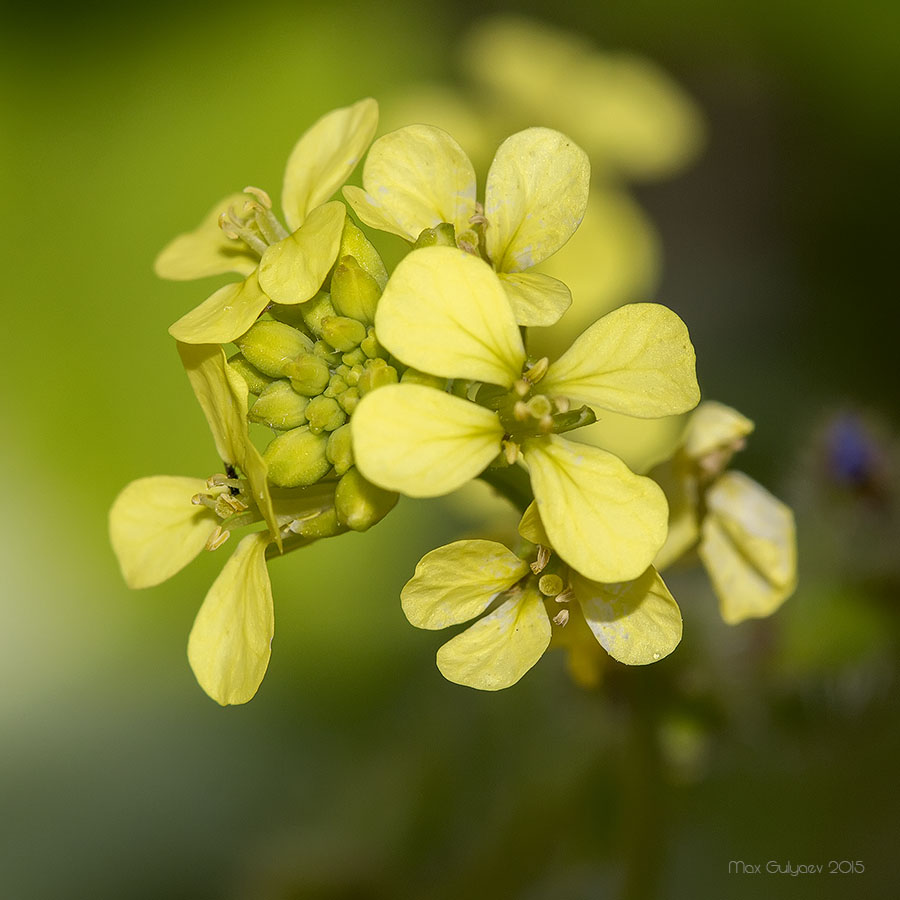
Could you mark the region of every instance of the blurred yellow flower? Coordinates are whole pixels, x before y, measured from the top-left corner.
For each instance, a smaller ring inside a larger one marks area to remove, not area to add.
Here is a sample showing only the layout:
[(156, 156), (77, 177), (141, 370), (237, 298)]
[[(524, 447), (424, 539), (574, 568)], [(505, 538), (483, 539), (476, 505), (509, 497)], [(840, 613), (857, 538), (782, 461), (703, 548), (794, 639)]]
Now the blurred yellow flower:
[(769, 616), (795, 591), (797, 576), (797, 557), (794, 519), (790, 508), (749, 477), (738, 471), (725, 471), (734, 453), (741, 449), (754, 426), (751, 421), (732, 408), (708, 400), (699, 406), (688, 422), (681, 446), (672, 459), (651, 473), (665, 490), (671, 507), (668, 539), (653, 563), (659, 568), (666, 568), (696, 545), (719, 601), (721, 614), (725, 622), (733, 625), (750, 618)]
[(245, 276), (244, 281), (227, 284), (171, 326), (170, 333), (180, 342), (195, 344), (226, 343), (247, 331), (271, 301), (286, 305), (304, 303), (316, 294), (336, 261), (347, 214), (342, 202), (326, 202), (353, 171), (375, 134), (379, 111), (375, 100), (367, 98), (351, 106), (331, 111), (316, 122), (299, 140), (288, 159), (282, 194), (282, 206), (287, 229), (275, 216), (268, 193), (252, 186), (217, 203), (195, 230), (179, 236), (162, 251), (154, 265), (159, 276), (179, 280), (232, 272)]
[(454, 227), (457, 246), (483, 255), (498, 274), (520, 325), (552, 325), (571, 304), (571, 293), (563, 283), (547, 275), (527, 271), (547, 259), (568, 241), (585, 215), (591, 169), (586, 154), (565, 135), (546, 128), (530, 128), (509, 137), (499, 146), (488, 173), (483, 207), (476, 200), (476, 173), (466, 153), (448, 133), (429, 125), (411, 125), (382, 136), (371, 147), (363, 171), (363, 188), (345, 186), (343, 194), (363, 223), (416, 243), (423, 231), (448, 223)]
[(625, 581), (642, 575), (665, 540), (666, 507), (661, 490), (649, 479), (633, 474), (619, 459), (601, 449), (568, 441), (558, 434), (595, 420), (589, 407), (571, 410), (571, 400), (647, 418), (687, 411), (699, 400), (693, 351), (686, 328), (676, 314), (656, 304), (638, 304), (617, 310), (594, 324), (554, 364), (543, 359), (529, 366), (516, 321), (499, 279), (486, 263), (453, 247), (434, 247), (415, 251), (402, 261), (389, 281), (376, 312), (376, 329), (381, 343), (401, 362), (444, 379), (464, 379), (484, 383), (471, 400), (426, 385), (406, 383), (384, 387), (362, 398), (351, 423), (356, 463), (368, 481), (415, 497), (436, 496), (450, 492), (481, 473), (502, 451), (501, 464), (520, 462), (528, 469), (532, 488), (551, 541), (563, 559), (586, 576), (601, 582)]

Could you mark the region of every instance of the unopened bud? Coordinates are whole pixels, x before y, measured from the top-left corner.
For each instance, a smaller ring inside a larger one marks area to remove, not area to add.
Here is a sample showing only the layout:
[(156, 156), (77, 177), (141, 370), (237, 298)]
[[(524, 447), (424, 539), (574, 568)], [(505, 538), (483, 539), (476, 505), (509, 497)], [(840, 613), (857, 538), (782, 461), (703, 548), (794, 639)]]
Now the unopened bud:
[(298, 393), (311, 397), (319, 395), (327, 386), (331, 378), (331, 374), (327, 363), (315, 354), (305, 353), (289, 363), (285, 368), (285, 372), (290, 378), (293, 389)]
[(296, 329), (281, 322), (265, 320), (257, 322), (242, 336), (235, 341), (247, 361), (265, 374), (278, 378), (284, 376), (286, 366), (298, 355), (312, 350), (312, 343), (308, 337)]
[(330, 432), (340, 427), (346, 420), (346, 414), (335, 398), (323, 396), (317, 396), (310, 400), (306, 410), (306, 414), (309, 424), (310, 431), (317, 434), (326, 431)]
[(413, 249), (420, 249), (425, 247), (440, 246), (457, 247), (454, 225), (447, 223), (441, 223), (433, 228), (427, 228), (422, 231), (415, 242)]
[(435, 388), (442, 391), (447, 387), (447, 379), (432, 375), (409, 367), (403, 374), (400, 380), (403, 383), (417, 384)]
[(296, 487), (315, 483), (329, 471), (331, 465), (326, 456), (327, 436), (313, 433), (306, 425), (281, 434), (272, 441), (263, 453), (263, 458), (267, 464), (269, 478), (274, 484), (285, 487)]
[(360, 229), (348, 219), (345, 222), (338, 258), (342, 260), (349, 255), (375, 281), (381, 291), (385, 288), (388, 278), (387, 271), (380, 256), (375, 248)]
[(327, 317), (336, 315), (335, 310), (327, 293), (321, 292), (307, 302), (300, 305), (305, 324), (315, 336), (321, 337), (321, 322)]
[(314, 345), (313, 349), (313, 353), (321, 359), (325, 361), (330, 367), (335, 367), (341, 364), (342, 361), (340, 353), (335, 351), (330, 345), (323, 340), (317, 340)]
[(334, 268), (331, 284), (331, 301), (340, 316), (347, 316), (366, 324), (371, 324), (374, 320), (376, 306), (381, 294), (381, 289), (375, 279), (364, 270), (353, 256), (344, 256)]
[(345, 353), (357, 347), (366, 336), (366, 329), (364, 324), (356, 319), (343, 316), (329, 316), (322, 319), (320, 323), (320, 332), (322, 339), (328, 343), (337, 350)]
[(385, 361), (380, 359), (374, 359), (367, 361), (358, 383), (357, 388), (361, 396), (377, 388), (398, 382), (398, 374), (394, 367), (387, 365)]
[(351, 387), (337, 396), (337, 400), (343, 410), (351, 416), (359, 401), (360, 397), (359, 390), (355, 387)]
[(307, 421), (305, 410), (309, 400), (293, 390), (290, 381), (280, 380), (271, 383), (261, 392), (258, 398), (250, 408), (248, 415), (250, 420), (278, 430), (288, 430), (298, 427)]
[(273, 382), (273, 378), (261, 372), (247, 361), (241, 353), (238, 353), (229, 358), (228, 363), (234, 371), (238, 373), (246, 383), (251, 394), (260, 394), (266, 386)]
[(361, 347), (357, 347), (352, 350), (342, 354), (341, 359), (344, 364), (348, 366), (360, 366), (365, 362), (368, 357)]
[(339, 521), (356, 531), (365, 531), (383, 518), (397, 504), (398, 494), (385, 490), (370, 483), (360, 474), (358, 469), (354, 467), (344, 474), (337, 487), (335, 497), (335, 504)]
[(348, 389), (348, 384), (339, 374), (333, 374), (330, 379), (329, 384), (323, 392), (324, 397), (335, 398)]
[(351, 427), (348, 423), (330, 433), (326, 449), (327, 457), (334, 467), (336, 474), (340, 476), (347, 472), (353, 464)]
[(345, 530), (339, 522), (335, 509), (332, 507), (314, 516), (293, 521), (290, 526), (291, 531), (304, 537), (313, 538), (322, 538), (336, 535)]

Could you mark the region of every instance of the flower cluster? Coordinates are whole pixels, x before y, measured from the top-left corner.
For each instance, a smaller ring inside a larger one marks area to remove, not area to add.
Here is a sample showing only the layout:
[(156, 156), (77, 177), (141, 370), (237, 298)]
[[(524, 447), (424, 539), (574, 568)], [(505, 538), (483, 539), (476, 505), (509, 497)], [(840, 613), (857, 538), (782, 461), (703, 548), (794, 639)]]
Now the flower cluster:
[[(411, 248), (390, 274), (371, 240), (333, 197), (358, 164), (377, 131), (378, 105), (367, 99), (324, 116), (300, 139), (287, 162), (280, 220), (266, 191), (251, 186), (216, 205), (196, 230), (175, 239), (156, 260), (159, 275), (179, 280), (233, 272), (243, 279), (223, 286), (170, 327), (195, 395), (206, 416), (223, 469), (206, 479), (157, 476), (126, 486), (110, 510), (111, 539), (128, 585), (147, 588), (172, 576), (204, 549), (215, 551), (238, 529), (248, 528), (207, 595), (189, 637), (188, 658), (202, 688), (221, 704), (246, 702), (257, 691), (269, 659), (275, 612), (265, 561), (317, 540), (371, 527), (389, 514), (399, 496), (442, 496), (479, 477), (517, 505), (522, 516), (514, 551), (490, 540), (461, 540), (426, 554), (400, 597), (409, 621), (422, 628), (443, 628), (481, 618), (440, 648), (438, 667), (452, 681), (486, 690), (508, 687), (530, 670), (560, 631), (579, 627), (620, 663), (647, 664), (669, 655), (681, 639), (681, 614), (658, 570), (678, 528), (660, 484), (574, 433), (607, 412), (647, 419), (686, 413), (699, 403), (694, 353), (686, 327), (675, 313), (655, 303), (627, 304), (592, 323), (555, 359), (529, 352), (528, 327), (554, 325), (573, 302), (565, 283), (532, 270), (562, 247), (579, 226), (589, 195), (590, 166), (584, 152), (562, 132), (537, 126), (514, 134), (498, 147), (480, 199), (473, 164), (449, 134), (427, 124), (402, 127), (373, 142), (363, 169), (362, 187), (344, 186), (343, 195), (363, 226), (401, 236)], [(734, 539), (736, 518), (752, 533), (754, 525), (731, 506), (736, 476), (717, 471), (715, 483), (698, 475), (719, 445), (688, 436), (672, 472), (679, 489), (704, 511), (702, 553), (720, 589), (731, 591), (723, 546)], [(251, 441), (251, 426), (269, 429), (264, 448)], [(735, 605), (753, 605), (738, 588)]]

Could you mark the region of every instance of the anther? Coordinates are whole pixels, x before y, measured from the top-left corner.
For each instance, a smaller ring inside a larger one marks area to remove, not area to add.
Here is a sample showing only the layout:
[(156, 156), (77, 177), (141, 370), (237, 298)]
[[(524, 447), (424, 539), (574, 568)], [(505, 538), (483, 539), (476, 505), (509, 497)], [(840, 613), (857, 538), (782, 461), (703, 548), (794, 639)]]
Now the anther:
[(503, 441), (503, 450), (506, 460), (509, 465), (513, 465), (519, 457), (519, 447), (514, 441)]
[(265, 208), (271, 210), (273, 205), (270, 197), (266, 191), (260, 188), (253, 186), (247, 186), (243, 188), (243, 192), (249, 194), (258, 200), (261, 205)]
[(531, 385), (525, 379), (518, 379), (513, 386), (514, 391), (518, 396), (523, 397), (529, 392)]
[(536, 383), (542, 379), (546, 373), (549, 367), (549, 359), (546, 357), (542, 357), (524, 373), (523, 378), (532, 384)]
[(210, 536), (206, 544), (206, 549), (212, 551), (216, 549), (226, 542), (230, 536), (230, 532), (218, 526), (216, 528)]
[(524, 422), (530, 418), (530, 414), (528, 406), (524, 401), (520, 400), (515, 403), (513, 410), (513, 416), (517, 421)]
[(568, 608), (562, 608), (552, 619), (553, 622), (561, 627), (565, 627), (569, 620), (570, 614)]
[(553, 401), (556, 408), (559, 413), (564, 413), (569, 411), (570, 407), (570, 400), (566, 397), (555, 397)]
[(557, 603), (568, 603), (575, 599), (574, 591), (570, 588), (566, 588), (566, 589), (557, 594), (555, 598)]
[(551, 556), (551, 552), (549, 548), (543, 545), (538, 545), (537, 550), (537, 559), (530, 564), (530, 568), (535, 575), (539, 574), (546, 566), (549, 562)]

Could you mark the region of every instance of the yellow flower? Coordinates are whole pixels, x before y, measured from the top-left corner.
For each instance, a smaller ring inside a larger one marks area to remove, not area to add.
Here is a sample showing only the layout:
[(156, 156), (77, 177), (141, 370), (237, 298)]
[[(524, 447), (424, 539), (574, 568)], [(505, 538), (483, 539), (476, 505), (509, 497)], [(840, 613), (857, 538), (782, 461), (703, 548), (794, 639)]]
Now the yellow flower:
[(680, 641), (682, 629), (680, 610), (657, 572), (651, 567), (629, 583), (600, 584), (555, 561), (539, 518), (532, 505), (523, 518), (519, 531), (539, 546), (530, 564), (497, 542), (481, 540), (461, 540), (427, 553), (400, 595), (403, 609), (413, 626), (438, 630), (482, 617), (439, 649), (436, 662), (444, 677), (453, 682), (484, 690), (499, 690), (515, 684), (539, 659), (551, 643), (554, 629), (567, 629), (572, 614), (587, 625), (594, 637), (613, 659), (632, 665), (650, 664), (669, 654)]
[(454, 139), (441, 129), (427, 125), (412, 125), (379, 137), (369, 152), (363, 171), (364, 189), (347, 185), (343, 194), (361, 220), (368, 225), (415, 242), (424, 230), (446, 223), (453, 225), (459, 247), (482, 254), (497, 272), (520, 325), (552, 325), (572, 303), (567, 285), (547, 275), (527, 271), (557, 252), (575, 232), (586, 210), (591, 169), (585, 153), (565, 135), (547, 128), (530, 128), (513, 135), (500, 145), (488, 173), (483, 207), (476, 202), (476, 178), (472, 163)]
[(771, 615), (795, 591), (797, 576), (796, 532), (792, 510), (741, 471), (724, 471), (736, 451), (742, 449), (746, 437), (753, 429), (753, 423), (734, 409), (709, 400), (698, 407), (688, 423), (680, 449), (671, 460), (652, 473), (665, 490), (670, 504), (669, 538), (653, 563), (660, 569), (669, 566), (695, 545), (718, 597), (722, 618), (731, 625), (746, 619)]
[(177, 573), (204, 549), (215, 549), (227, 540), (231, 529), (264, 520), (267, 528), (244, 537), (212, 586), (195, 620), (188, 644), (189, 661), (202, 688), (221, 705), (247, 702), (255, 693), (267, 668), (274, 625), (272, 596), (265, 564), (266, 548), (272, 543), (282, 544), (266, 478), (266, 466), (249, 439), (247, 424), (247, 385), (227, 364), (223, 350), (215, 345), (178, 345), (192, 387), (210, 426), (219, 456), (225, 464), (227, 472), (209, 479), (161, 476), (140, 479), (127, 485), (110, 508), (110, 539), (127, 584), (133, 588), (153, 587)]
[(287, 228), (276, 218), (267, 192), (250, 186), (241, 194), (231, 194), (213, 207), (195, 231), (179, 236), (161, 252), (154, 267), (161, 277), (180, 280), (232, 272), (245, 276), (243, 281), (228, 284), (213, 293), (206, 301), (173, 324), (169, 331), (178, 341), (191, 344), (226, 343), (246, 332), (272, 300), (282, 305), (304, 303), (316, 294), (337, 259), (347, 212), (342, 202), (326, 202), (349, 176), (370, 143), (377, 127), (378, 109), (376, 101), (367, 98), (351, 106), (332, 111), (316, 122), (299, 140), (288, 159), (282, 194), (282, 205)]
[(365, 477), (379, 486), (417, 497), (445, 495), (481, 473), (502, 451), (508, 462), (523, 462), (550, 539), (562, 559), (589, 578), (609, 584), (640, 577), (665, 540), (667, 509), (662, 493), (652, 480), (635, 475), (616, 457), (596, 447), (570, 442), (557, 434), (594, 420), (590, 409), (571, 410), (571, 400), (640, 417), (652, 417), (687, 411), (700, 398), (694, 370), (694, 354), (685, 325), (674, 313), (656, 304), (634, 304), (615, 311), (588, 328), (556, 362), (540, 361), (529, 367), (517, 324), (500, 281), (486, 263), (455, 248), (435, 247), (414, 251), (400, 263), (385, 290), (375, 315), (378, 339), (400, 362), (439, 377), (485, 383), (476, 395), (477, 402), (420, 384), (405, 383), (384, 387), (362, 398), (351, 423), (356, 463)]

